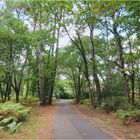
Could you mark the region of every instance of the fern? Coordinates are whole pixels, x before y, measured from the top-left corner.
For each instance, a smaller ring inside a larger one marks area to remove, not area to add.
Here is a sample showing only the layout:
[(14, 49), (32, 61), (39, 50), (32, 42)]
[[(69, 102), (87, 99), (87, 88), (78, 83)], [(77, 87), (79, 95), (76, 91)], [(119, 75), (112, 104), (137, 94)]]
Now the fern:
[(3, 126), (0, 126), (0, 131), (1, 131), (5, 128)]
[(30, 108), (22, 105), (23, 104), (18, 103), (6, 102), (7, 103), (0, 104), (0, 121), (1, 119), (0, 124), (1, 125), (0, 129), (7, 128), (8, 128), (9, 132), (12, 133), (16, 132), (20, 129), (19, 128), (23, 121), (25, 121), (27, 117), (28, 117), (30, 112)]
[(137, 121), (140, 122), (140, 110), (134, 109), (136, 110), (130, 110), (132, 109), (126, 111), (124, 110), (119, 110), (118, 109), (117, 114), (121, 120), (123, 124), (127, 125)]
[(22, 121), (26, 119), (29, 114), (30, 110), (30, 108), (28, 107), (26, 107), (20, 104), (21, 103), (15, 103), (7, 102), (3, 104), (0, 104), (1, 105), (0, 108), (0, 115), (4, 116), (2, 117), (7, 117), (12, 116), (18, 119), (16, 120), (18, 121)]
[(13, 122), (8, 125), (7, 126), (9, 129), (10, 134), (11, 133), (18, 132), (19, 130), (19, 128), (22, 123), (22, 122), (17, 124), (16, 122)]
[(9, 123), (9, 122), (14, 120), (16, 118), (14, 117), (7, 117), (9, 118), (5, 118), (0, 122), (5, 124)]

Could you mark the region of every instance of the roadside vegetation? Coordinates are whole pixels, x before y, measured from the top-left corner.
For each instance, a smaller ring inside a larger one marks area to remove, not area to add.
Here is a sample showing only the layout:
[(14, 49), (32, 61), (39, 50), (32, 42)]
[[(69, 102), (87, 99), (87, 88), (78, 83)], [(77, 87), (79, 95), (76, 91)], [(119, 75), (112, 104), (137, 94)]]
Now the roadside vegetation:
[(18, 104), (9, 102), (5, 102), (7, 103), (0, 104), (0, 120), (1, 130), (4, 129), (8, 128), (10, 133), (17, 132), (19, 128), (23, 121), (25, 121), (29, 114), (30, 110), (31, 109), (27, 108), (19, 103)]

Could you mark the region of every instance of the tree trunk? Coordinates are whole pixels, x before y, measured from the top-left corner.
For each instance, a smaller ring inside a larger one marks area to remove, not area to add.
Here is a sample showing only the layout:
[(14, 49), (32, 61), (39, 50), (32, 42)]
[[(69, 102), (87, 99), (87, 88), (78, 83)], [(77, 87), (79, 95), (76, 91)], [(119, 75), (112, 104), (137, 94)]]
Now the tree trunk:
[(11, 88), (11, 82), (9, 82), (8, 84), (7, 82), (7, 86), (6, 95), (8, 99), (9, 100), (10, 100)]
[(138, 59), (137, 64), (138, 72), (137, 70), (138, 75), (137, 84), (138, 90), (139, 100), (140, 98), (140, 59), (139, 61)]
[(98, 99), (97, 97), (97, 102), (100, 103), (101, 103), (101, 89), (99, 79), (97, 73), (97, 67), (95, 57), (95, 47), (93, 34), (94, 32), (94, 27), (92, 26), (89, 27), (90, 31), (90, 41), (91, 55), (92, 70), (93, 78), (93, 84), (95, 81), (97, 95)]
[(135, 87), (135, 73), (133, 69), (131, 76), (131, 80), (132, 92), (132, 103), (134, 106), (135, 100), (134, 101), (135, 98), (135, 89), (134, 91)]
[(51, 105), (52, 104), (52, 100), (54, 87), (54, 80), (53, 80), (50, 87), (48, 99), (48, 103), (46, 104)]
[(128, 102), (130, 102), (129, 87), (129, 78), (125, 72), (124, 60), (123, 53), (124, 55), (123, 50), (123, 49), (121, 37), (117, 31), (117, 26), (115, 22), (115, 20), (113, 24), (113, 29), (114, 35), (116, 38), (118, 48), (119, 56), (119, 61), (120, 65), (119, 66), (121, 71), (122, 77), (124, 88), (125, 94), (128, 98)]
[(14, 88), (16, 95), (16, 103), (19, 103), (19, 97), (20, 87), (16, 87)]
[(140, 98), (140, 75), (139, 73), (138, 82), (138, 90), (139, 100)]
[(44, 89), (44, 65), (42, 61), (43, 61), (43, 59), (41, 55), (40, 56), (40, 52), (38, 52), (39, 56), (38, 66), (39, 72), (39, 87), (40, 99), (40, 103), (41, 101), (40, 105), (45, 105), (46, 103), (46, 99)]
[(76, 103), (79, 104), (80, 103), (81, 93), (81, 84), (80, 79), (80, 75), (79, 73), (77, 84), (77, 94)]
[(57, 59), (58, 53), (59, 47), (58, 49), (59, 43), (60, 29), (60, 25), (57, 31), (57, 39), (56, 48), (55, 55), (54, 66), (53, 67), (51, 79), (52, 79), (51, 82), (52, 80), (49, 94), (48, 104), (50, 105), (52, 102), (53, 93), (54, 89), (55, 80), (57, 69)]
[(89, 78), (88, 65), (85, 52), (83, 44), (78, 31), (77, 32), (78, 39), (79, 43), (75, 42), (71, 37), (65, 25), (64, 28), (66, 31), (67, 35), (68, 35), (70, 40), (75, 44), (81, 55), (83, 60), (85, 70), (84, 71), (85, 78), (86, 78), (89, 91), (88, 94), (89, 92), (89, 98), (91, 102), (91, 105), (93, 105), (93, 90), (91, 89), (91, 85), (92, 86)]
[(11, 79), (12, 81), (10, 74), (10, 73), (9, 71), (6, 75), (6, 83), (5, 84), (6, 86), (4, 94), (5, 98), (4, 96), (5, 100), (7, 99), (10, 100), (11, 88)]
[(27, 101), (29, 90), (29, 80), (27, 80), (26, 91), (26, 97), (25, 97)]
[(83, 59), (84, 66), (85, 68), (85, 72), (84, 70), (85, 77), (87, 80), (87, 82), (89, 90), (89, 98), (91, 102), (91, 105), (95, 104), (92, 102), (94, 102), (93, 99), (93, 92), (91, 83), (89, 78), (89, 74), (88, 65), (85, 52), (84, 47), (82, 41), (78, 32), (77, 33), (78, 37), (80, 45), (80, 47), (76, 42), (75, 44), (79, 50)]
[(81, 80), (80, 75), (81, 71), (81, 67), (78, 68), (78, 73), (75, 74), (74, 71), (77, 71), (72, 69), (71, 70), (72, 74), (72, 78), (74, 85), (74, 89), (75, 93), (76, 103), (79, 104), (81, 96)]
[(3, 96), (3, 91), (2, 84), (0, 82), (0, 87), (1, 99), (3, 100), (4, 99)]
[(19, 103), (19, 90), (16, 90), (16, 103)]
[[(131, 76), (130, 74), (131, 83), (132, 97), (131, 96), (132, 102), (133, 106), (134, 104), (135, 100), (134, 102), (135, 98), (135, 76), (134, 65), (134, 61), (132, 61), (131, 64)], [(132, 47), (130, 39), (128, 35), (127, 34), (128, 41), (129, 39), (129, 43), (130, 55), (132, 56), (133, 55), (132, 51)]]

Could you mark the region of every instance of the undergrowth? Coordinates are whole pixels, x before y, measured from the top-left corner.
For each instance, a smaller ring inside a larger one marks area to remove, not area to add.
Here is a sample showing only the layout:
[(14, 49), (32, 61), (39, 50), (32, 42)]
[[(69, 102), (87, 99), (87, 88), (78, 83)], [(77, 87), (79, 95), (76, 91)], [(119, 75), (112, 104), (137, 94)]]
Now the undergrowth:
[(128, 125), (132, 124), (136, 122), (140, 122), (140, 110), (138, 109), (130, 110), (132, 109), (127, 110), (123, 110), (121, 109), (119, 110), (118, 110), (116, 114), (118, 115), (122, 122), (122, 124), (127, 125)]
[(8, 129), (10, 133), (16, 132), (18, 131), (21, 124), (26, 120), (29, 115), (31, 108), (25, 106), (20, 103), (6, 102), (5, 103), (1, 103), (0, 106), (0, 131), (2, 130), (6, 130)]

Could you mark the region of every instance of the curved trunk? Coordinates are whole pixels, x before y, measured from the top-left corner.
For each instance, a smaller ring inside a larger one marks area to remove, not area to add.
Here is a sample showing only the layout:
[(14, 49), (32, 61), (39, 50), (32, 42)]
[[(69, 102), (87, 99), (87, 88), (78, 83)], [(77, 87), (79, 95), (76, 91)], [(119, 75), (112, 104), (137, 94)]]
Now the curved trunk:
[(93, 34), (94, 32), (94, 27), (92, 26), (89, 27), (90, 31), (90, 42), (91, 56), (92, 68), (93, 80), (93, 84), (95, 82), (96, 89), (97, 95), (97, 102), (100, 103), (101, 103), (101, 98), (102, 100), (101, 93), (101, 89), (99, 79), (97, 73), (97, 68), (95, 56), (95, 47)]

